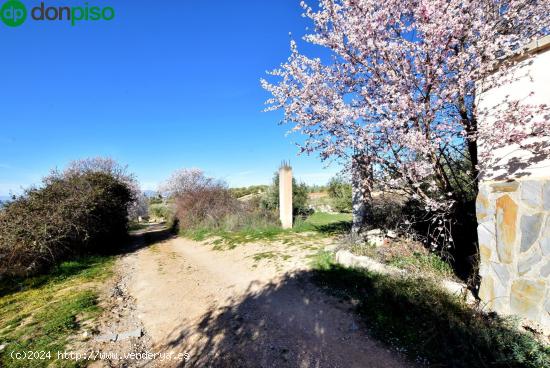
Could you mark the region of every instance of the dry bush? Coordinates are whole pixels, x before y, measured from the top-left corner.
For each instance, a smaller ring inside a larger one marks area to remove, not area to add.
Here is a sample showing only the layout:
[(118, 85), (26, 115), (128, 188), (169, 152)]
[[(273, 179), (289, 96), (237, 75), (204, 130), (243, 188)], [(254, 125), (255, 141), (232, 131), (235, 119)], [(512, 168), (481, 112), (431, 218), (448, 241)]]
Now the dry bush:
[(180, 194), (175, 198), (176, 210), (176, 214), (181, 228), (194, 228), (208, 224), (209, 227), (220, 227), (227, 217), (238, 212), (242, 211), (242, 204), (232, 196), (226, 187), (219, 183), (212, 183), (211, 186), (197, 188)]
[(369, 204), (369, 209), (371, 212), (371, 216), (368, 225), (369, 228), (379, 228), (387, 230), (391, 229), (394, 230), (404, 227), (402, 226), (409, 221), (408, 212), (407, 198), (401, 194), (380, 192), (375, 192)]
[(71, 256), (86, 252), (107, 251), (111, 245), (120, 246), (120, 240), (127, 234), (127, 206), (133, 199), (131, 190), (125, 183), (106, 173), (89, 171), (82, 173), (76, 172), (54, 173), (43, 180), (43, 187), (29, 189), (21, 196), (8, 203), (0, 212), (0, 275), (25, 276), (35, 273)]
[(278, 224), (276, 217), (269, 211), (261, 208), (259, 198), (247, 202), (236, 199), (227, 186), (225, 182), (204, 175), (202, 171), (195, 169), (184, 169), (175, 172), (162, 188), (163, 192), (169, 196), (175, 205), (175, 215), (178, 221), (178, 225), (183, 232), (187, 231), (201, 229), (212, 231), (222, 230), (229, 231), (255, 227), (264, 227), (270, 225)]
[(237, 199), (232, 196), (227, 186), (224, 182), (204, 175), (203, 171), (196, 169), (183, 169), (175, 172), (163, 186), (163, 191), (167, 193), (172, 199), (175, 205), (175, 214), (180, 228), (186, 230), (200, 227), (217, 228), (221, 226), (228, 216), (241, 211), (243, 206)]

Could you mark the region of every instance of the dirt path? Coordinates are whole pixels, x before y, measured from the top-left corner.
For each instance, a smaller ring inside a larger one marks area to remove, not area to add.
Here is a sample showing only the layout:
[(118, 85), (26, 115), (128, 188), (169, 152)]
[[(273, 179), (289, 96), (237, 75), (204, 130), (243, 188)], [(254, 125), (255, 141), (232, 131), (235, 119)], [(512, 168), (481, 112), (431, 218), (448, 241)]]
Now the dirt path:
[(309, 274), (305, 269), (307, 252), (294, 251), (292, 256), (277, 258), (279, 244), (251, 244), (239, 246), (232, 250), (214, 251), (211, 246), (179, 238), (172, 238), (129, 254), (121, 260), (127, 290), (135, 304), (133, 313), (145, 332), (150, 349), (154, 352), (190, 354), (187, 363), (178, 359), (151, 362), (146, 366), (176, 367), (180, 366), (217, 367), (403, 367), (408, 366), (401, 358), (365, 335), (347, 305), (323, 294), (308, 280)]

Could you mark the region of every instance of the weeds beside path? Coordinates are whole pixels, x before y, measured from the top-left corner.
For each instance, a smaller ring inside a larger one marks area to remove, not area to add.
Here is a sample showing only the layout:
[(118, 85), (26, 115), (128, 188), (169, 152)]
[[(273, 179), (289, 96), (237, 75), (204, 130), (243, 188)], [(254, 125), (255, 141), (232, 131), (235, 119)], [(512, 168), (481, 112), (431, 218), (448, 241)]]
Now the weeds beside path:
[(522, 367), (541, 368), (550, 366), (550, 347), (545, 346), (529, 333), (519, 330), (513, 320), (500, 318), (494, 314), (487, 314), (467, 304), (459, 296), (448, 294), (438, 285), (436, 279), (383, 275), (359, 269), (346, 268), (334, 263), (332, 255), (327, 252), (318, 254), (313, 281), (330, 294), (345, 300), (352, 300), (356, 306), (355, 310), (373, 336), (405, 353), (412, 359), (424, 364), (432, 366), (465, 368), (476, 367)]
[[(14, 279), (5, 279), (0, 282), (0, 354), (0, 367), (75, 367), (86, 366), (85, 362), (72, 359), (60, 359), (57, 353), (70, 352), (82, 353), (89, 345), (93, 333), (97, 333), (100, 326), (99, 320), (104, 317), (105, 309), (109, 309), (107, 314), (114, 312), (111, 301), (112, 297), (106, 289), (113, 281), (121, 265), (119, 260), (125, 256), (83, 256), (77, 259), (64, 262), (54, 267), (50, 273), (28, 278)], [(138, 247), (163, 239), (165, 233), (162, 225), (153, 225), (134, 233), (134, 239), (122, 253), (126, 251), (130, 254)]]

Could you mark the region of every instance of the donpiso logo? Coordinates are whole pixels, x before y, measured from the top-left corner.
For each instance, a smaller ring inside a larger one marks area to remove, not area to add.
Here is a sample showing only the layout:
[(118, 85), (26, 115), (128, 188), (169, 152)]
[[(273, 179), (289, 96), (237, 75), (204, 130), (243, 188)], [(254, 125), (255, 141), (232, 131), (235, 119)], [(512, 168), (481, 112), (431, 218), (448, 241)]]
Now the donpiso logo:
[(0, 9), (0, 17), (4, 24), (11, 27), (15, 27), (19, 26), (25, 22), (27, 15), (27, 10), (25, 6), (21, 1), (17, 0), (9, 0), (4, 3)]
[[(103, 7), (95, 6), (91, 6), (86, 1), (83, 6), (47, 6), (43, 0), (40, 5), (32, 7), (30, 11), (30, 16), (33, 21), (69, 21), (72, 26), (81, 21), (97, 21), (102, 20), (109, 21), (115, 18), (115, 9), (109, 6)], [(0, 9), (0, 18), (5, 24), (11, 27), (17, 27), (24, 23), (27, 18), (27, 9), (23, 3), (19, 0), (9, 0), (4, 3)]]

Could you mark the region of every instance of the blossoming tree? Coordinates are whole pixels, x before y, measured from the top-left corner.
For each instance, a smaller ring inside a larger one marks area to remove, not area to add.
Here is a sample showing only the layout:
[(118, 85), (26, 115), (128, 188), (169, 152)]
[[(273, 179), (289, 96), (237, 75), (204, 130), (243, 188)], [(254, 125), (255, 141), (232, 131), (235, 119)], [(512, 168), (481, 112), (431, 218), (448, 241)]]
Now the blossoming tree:
[[(548, 122), (533, 120), (534, 113), (548, 108), (544, 106), (530, 106), (514, 101), (503, 101), (501, 108), (490, 111), (477, 111), (476, 104), (480, 89), (489, 89), (506, 80), (506, 71), (514, 62), (511, 57), (518, 54), (523, 46), (550, 31), (550, 0), (321, 0), (315, 8), (302, 2), (305, 16), (313, 22), (314, 31), (304, 37), (304, 41), (327, 48), (332, 55), (330, 61), (309, 57), (299, 52), (296, 42), (291, 41), (291, 54), (288, 61), (270, 73), (273, 77), (262, 81), (262, 86), (274, 96), (268, 102), (268, 110), (284, 109), (284, 120), (308, 138), (300, 149), (305, 153), (319, 152), (322, 158), (336, 157), (348, 160), (359, 153), (371, 164), (374, 180), (386, 189), (399, 189), (418, 199), (439, 223), (457, 202), (463, 202), (476, 193), (478, 176), (490, 160), (478, 154), (477, 144), (480, 140), (496, 146), (549, 133)], [(479, 114), (491, 114), (499, 129), (485, 130), (478, 126)]]

